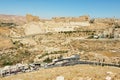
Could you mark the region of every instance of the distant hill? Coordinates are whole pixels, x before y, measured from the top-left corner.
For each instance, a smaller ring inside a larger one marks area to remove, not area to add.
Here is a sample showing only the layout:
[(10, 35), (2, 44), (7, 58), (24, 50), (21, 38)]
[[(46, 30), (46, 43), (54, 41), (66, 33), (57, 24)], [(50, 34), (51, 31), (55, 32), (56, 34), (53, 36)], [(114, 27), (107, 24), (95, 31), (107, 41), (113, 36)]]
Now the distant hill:
[(23, 16), (10, 15), (8, 15), (0, 14), (0, 23), (13, 23), (17, 25), (22, 25), (26, 23), (26, 18)]

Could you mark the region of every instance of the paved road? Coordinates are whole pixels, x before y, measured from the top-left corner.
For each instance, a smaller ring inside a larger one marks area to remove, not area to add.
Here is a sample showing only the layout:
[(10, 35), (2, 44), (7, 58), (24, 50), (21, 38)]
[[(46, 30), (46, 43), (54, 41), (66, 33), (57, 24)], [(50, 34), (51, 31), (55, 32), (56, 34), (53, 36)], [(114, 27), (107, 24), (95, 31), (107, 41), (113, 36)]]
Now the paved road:
[(55, 65), (49, 65), (44, 68), (50, 68), (62, 66), (69, 66), (81, 64), (93, 65), (100, 66), (111, 66), (120, 68), (120, 64), (114, 64), (110, 63), (112, 64), (108, 63), (100, 62), (93, 61), (89, 61), (79, 60), (81, 61), (74, 62), (70, 62), (59, 65), (53, 64)]

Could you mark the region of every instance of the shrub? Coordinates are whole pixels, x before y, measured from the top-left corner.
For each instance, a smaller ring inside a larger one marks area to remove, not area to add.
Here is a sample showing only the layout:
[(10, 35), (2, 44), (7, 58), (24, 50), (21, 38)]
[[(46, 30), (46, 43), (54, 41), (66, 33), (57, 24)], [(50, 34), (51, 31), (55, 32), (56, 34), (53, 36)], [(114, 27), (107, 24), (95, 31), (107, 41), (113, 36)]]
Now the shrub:
[(52, 62), (52, 58), (51, 60), (49, 57), (47, 58), (42, 62), (48, 63)]
[(13, 65), (13, 62), (8, 60), (6, 60), (3, 62), (3, 66), (9, 65)]
[(90, 23), (94, 23), (95, 19), (92, 19), (88, 22)]

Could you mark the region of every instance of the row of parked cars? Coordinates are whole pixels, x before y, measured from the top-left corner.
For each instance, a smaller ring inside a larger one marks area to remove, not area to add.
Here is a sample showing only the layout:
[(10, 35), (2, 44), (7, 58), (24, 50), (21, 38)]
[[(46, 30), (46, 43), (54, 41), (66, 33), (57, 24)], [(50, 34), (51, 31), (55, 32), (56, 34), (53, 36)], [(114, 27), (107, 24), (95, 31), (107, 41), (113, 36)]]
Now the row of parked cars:
[(3, 77), (10, 75), (13, 75), (19, 73), (31, 72), (32, 71), (38, 70), (41, 65), (41, 64), (36, 63), (26, 64), (22, 64), (21, 63), (14, 65), (10, 66), (6, 66), (2, 68), (0, 68), (0, 76)]
[(68, 66), (78, 64), (80, 57), (79, 55), (72, 55), (72, 56), (64, 58), (59, 59), (55, 59), (50, 63), (44, 63), (46, 64), (38, 63), (25, 64), (21, 64), (21, 63), (11, 66), (6, 66), (2, 68), (0, 68), (0, 76), (3, 77), (10, 75), (16, 75), (14, 74), (29, 72), (39, 70), (41, 68), (48, 68), (62, 66)]

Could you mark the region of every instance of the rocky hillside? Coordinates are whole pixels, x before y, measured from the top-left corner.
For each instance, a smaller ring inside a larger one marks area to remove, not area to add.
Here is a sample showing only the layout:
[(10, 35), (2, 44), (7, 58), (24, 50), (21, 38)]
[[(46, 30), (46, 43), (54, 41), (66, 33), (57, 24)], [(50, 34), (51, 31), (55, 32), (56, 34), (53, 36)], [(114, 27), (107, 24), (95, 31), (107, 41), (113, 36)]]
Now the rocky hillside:
[[(35, 62), (51, 62), (53, 59), (58, 58), (62, 56), (70, 56), (73, 54), (80, 54), (82, 60), (91, 60), (95, 61), (95, 60), (99, 61), (105, 59), (106, 62), (119, 64), (120, 60), (120, 39), (120, 29), (119, 20), (117, 19), (96, 19), (92, 20), (89, 16), (83, 16), (76, 18), (72, 17), (68, 18), (63, 17), (53, 18), (51, 20), (47, 20), (39, 19), (39, 17), (31, 15), (26, 15), (26, 17), (16, 16), (10, 16), (2, 15), (1, 19), (0, 17), (1, 22), (0, 31), (0, 66), (11, 65), (22, 62), (26, 63)], [(8, 24), (11, 23), (18, 24), (13, 27), (9, 26), (14, 24)]]

